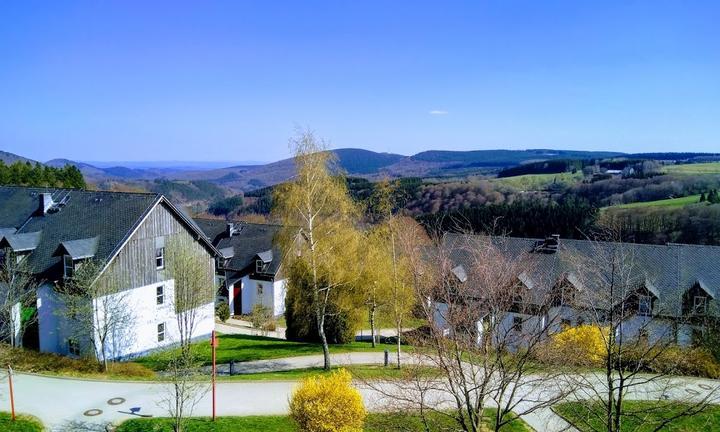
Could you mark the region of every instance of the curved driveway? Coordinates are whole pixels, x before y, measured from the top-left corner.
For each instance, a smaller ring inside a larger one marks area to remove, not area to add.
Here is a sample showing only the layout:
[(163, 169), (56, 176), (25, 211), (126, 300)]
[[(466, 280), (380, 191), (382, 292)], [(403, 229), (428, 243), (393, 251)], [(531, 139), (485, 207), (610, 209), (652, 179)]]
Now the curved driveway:
[[(18, 373), (14, 377), (16, 411), (38, 416), (51, 431), (103, 431), (108, 423), (114, 423), (133, 417), (130, 409), (139, 408), (138, 413), (156, 416), (167, 416), (162, 402), (169, 394), (169, 386), (163, 383), (147, 382), (97, 381), (51, 377)], [(261, 415), (286, 414), (288, 406), (288, 399), (295, 385), (292, 381), (218, 382), (217, 411), (218, 416), (233, 415)], [(668, 398), (677, 399), (690, 396), (700, 397), (718, 387), (719, 381), (676, 377), (673, 391), (668, 393)], [(549, 409), (540, 409), (522, 418), (538, 431), (557, 431), (568, 430), (568, 425)], [(322, 360), (322, 356), (307, 356), (267, 362), (267, 369), (258, 361), (248, 370), (269, 369), (271, 364), (285, 369), (314, 366)], [(390, 402), (381, 396), (380, 392), (361, 386), (360, 390), (369, 410), (377, 411), (388, 408)], [(370, 363), (380, 353), (351, 353), (336, 355), (333, 360), (337, 363)], [(207, 391), (196, 407), (193, 414), (199, 416), (209, 416), (211, 412), (211, 397)], [(7, 379), (3, 378), (0, 383), (0, 411), (9, 411)], [(643, 398), (644, 391), (648, 397), (658, 397), (649, 390), (635, 392), (632, 398)], [(437, 404), (449, 401), (447, 395), (436, 394), (432, 396)], [(83, 415), (87, 410), (102, 410), (100, 414), (93, 416)], [(112, 398), (122, 398), (115, 401), (120, 403), (116, 405), (109, 403)]]

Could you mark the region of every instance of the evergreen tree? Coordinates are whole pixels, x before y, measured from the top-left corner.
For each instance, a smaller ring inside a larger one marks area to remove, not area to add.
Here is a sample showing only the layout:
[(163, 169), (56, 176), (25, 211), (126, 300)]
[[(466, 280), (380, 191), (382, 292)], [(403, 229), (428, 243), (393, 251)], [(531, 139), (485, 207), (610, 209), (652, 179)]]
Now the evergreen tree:
[(702, 192), (700, 196), (699, 202), (701, 203), (706, 202), (706, 197), (704, 192)]

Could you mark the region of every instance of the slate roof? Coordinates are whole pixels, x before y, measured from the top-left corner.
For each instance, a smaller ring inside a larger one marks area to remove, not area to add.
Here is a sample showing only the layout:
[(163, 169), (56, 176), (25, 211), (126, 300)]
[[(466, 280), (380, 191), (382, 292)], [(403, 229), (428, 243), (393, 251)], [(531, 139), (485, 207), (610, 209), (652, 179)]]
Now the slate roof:
[[(191, 228), (195, 225), (160, 194), (70, 190), (50, 188), (0, 187), (0, 226), (4, 230), (9, 228), (17, 230), (15, 234), (3, 236), (3, 243), (10, 242), (19, 235), (36, 233), (38, 243), (26, 259), (34, 274), (46, 280), (58, 280), (62, 275), (62, 256), (65, 251), (77, 258), (93, 257), (101, 261), (106, 261), (114, 256), (128, 237), (158, 202), (165, 202)], [(41, 193), (50, 193), (55, 203), (64, 202), (62, 206), (57, 205), (45, 214), (39, 211)], [(216, 251), (208, 241), (207, 246), (210, 250)]]
[[(516, 258), (527, 256), (532, 268), (522, 274), (524, 284), (539, 294), (545, 295), (549, 289), (564, 279), (577, 289), (602, 290), (606, 285), (592, 277), (592, 271), (584, 272), (581, 266), (593, 266), (604, 248), (623, 248), (623, 253), (631, 262), (632, 281), (637, 281), (656, 297), (655, 309), (665, 315), (678, 316), (682, 313), (682, 296), (697, 283), (713, 300), (710, 304), (720, 302), (716, 296), (720, 289), (720, 246), (678, 244), (656, 245), (624, 243), (607, 243), (582, 240), (561, 239), (557, 251), (552, 253), (532, 252), (539, 239), (514, 238), (503, 238), (493, 237), (492, 242), (510, 256)], [(488, 237), (447, 234), (444, 241), (453, 265), (464, 265), (465, 269), (471, 268), (467, 245), (480, 239), (487, 241)], [(718, 310), (717, 303), (714, 310)]]
[(236, 229), (234, 234), (229, 238), (227, 234), (227, 222), (223, 220), (196, 218), (195, 222), (205, 233), (207, 237), (215, 247), (222, 251), (223, 255), (229, 259), (223, 268), (227, 270), (232, 270), (244, 275), (255, 272), (255, 262), (258, 258), (263, 260), (266, 264), (263, 274), (276, 276), (281, 264), (281, 254), (278, 248), (274, 246), (274, 239), (281, 227), (277, 225), (240, 222), (233, 222)]

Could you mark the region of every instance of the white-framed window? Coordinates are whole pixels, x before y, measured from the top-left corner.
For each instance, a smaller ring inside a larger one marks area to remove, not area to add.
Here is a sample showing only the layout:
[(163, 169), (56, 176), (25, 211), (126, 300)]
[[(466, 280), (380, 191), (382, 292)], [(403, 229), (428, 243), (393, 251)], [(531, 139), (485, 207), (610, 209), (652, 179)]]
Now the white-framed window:
[(67, 344), (68, 342), (68, 350), (69, 354), (73, 355), (78, 356), (80, 355), (80, 351), (78, 342), (74, 339), (68, 339)]
[(156, 287), (156, 305), (160, 305), (164, 304), (164, 285), (161, 285)]
[(69, 255), (63, 255), (63, 273), (65, 278), (71, 278), (73, 275), (75, 268), (74, 262), (71, 256)]
[(155, 255), (155, 259), (156, 269), (164, 269), (165, 265), (164, 258), (164, 247), (158, 247), (160, 248), (156, 248)]
[(157, 338), (158, 342), (163, 342), (165, 339), (165, 323), (160, 323), (158, 324), (157, 325)]
[(638, 295), (638, 315), (645, 316), (650, 316), (652, 313), (652, 297), (648, 295)]
[(264, 269), (264, 262), (261, 260), (256, 260), (256, 273), (263, 273)]
[(694, 296), (693, 303), (693, 309), (694, 313), (699, 314), (705, 314), (707, 311), (707, 297), (705, 296)]
[(513, 319), (513, 324), (512, 329), (516, 331), (521, 331), (522, 329), (523, 320), (522, 317), (518, 316), (514, 316)]

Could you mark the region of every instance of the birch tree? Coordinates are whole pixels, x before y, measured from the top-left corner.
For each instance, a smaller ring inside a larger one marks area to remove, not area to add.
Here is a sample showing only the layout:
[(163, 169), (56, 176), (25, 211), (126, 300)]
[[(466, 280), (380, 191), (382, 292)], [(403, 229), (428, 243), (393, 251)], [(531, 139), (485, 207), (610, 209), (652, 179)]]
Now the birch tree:
[(207, 256), (198, 244), (190, 238), (177, 236), (171, 238), (166, 247), (166, 277), (174, 281), (174, 303), (176, 315), (177, 339), (178, 349), (169, 351), (168, 371), (170, 378), (170, 392), (163, 401), (169, 414), (173, 419), (174, 432), (182, 432), (187, 417), (191, 416), (194, 409), (208, 389), (207, 383), (202, 381), (198, 375), (198, 369), (201, 363), (192, 348), (193, 338), (197, 336), (198, 323), (206, 317), (203, 307), (213, 301), (214, 281), (213, 268)]
[[(325, 370), (331, 369), (328, 341), (325, 330), (327, 316), (347, 308), (349, 304), (354, 304), (352, 293), (353, 284), (357, 279), (358, 249), (359, 235), (355, 226), (358, 210), (349, 195), (344, 178), (336, 172), (332, 172), (333, 154), (327, 151), (327, 144), (309, 131), (303, 131), (290, 141), (295, 154), (296, 175), (290, 182), (277, 189), (274, 199), (275, 206), (273, 211), (284, 227), (280, 242), (289, 275), (288, 290), (300, 289), (304, 286), (293, 281), (308, 280), (307, 288), (311, 291), (310, 296), (296, 296), (310, 298), (318, 335), (322, 345)], [(292, 275), (293, 271), (305, 274)]]
[(21, 346), (25, 329), (36, 317), (36, 313), (29, 317), (23, 313), (26, 309), (35, 306), (35, 290), (38, 284), (29, 269), (25, 260), (19, 261), (9, 253), (0, 267), (0, 337), (14, 347)]
[(105, 267), (104, 262), (93, 259), (78, 263), (71, 277), (60, 283), (57, 287), (58, 297), (64, 305), (58, 312), (67, 320), (70, 336), (78, 345), (79, 350), (88, 342), (103, 371), (107, 371), (111, 361), (122, 354), (124, 348), (132, 342), (132, 336), (128, 333), (134, 322), (135, 318), (126, 289), (127, 285), (122, 275), (110, 269), (103, 271)]

